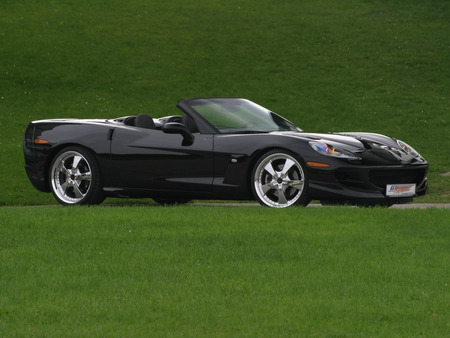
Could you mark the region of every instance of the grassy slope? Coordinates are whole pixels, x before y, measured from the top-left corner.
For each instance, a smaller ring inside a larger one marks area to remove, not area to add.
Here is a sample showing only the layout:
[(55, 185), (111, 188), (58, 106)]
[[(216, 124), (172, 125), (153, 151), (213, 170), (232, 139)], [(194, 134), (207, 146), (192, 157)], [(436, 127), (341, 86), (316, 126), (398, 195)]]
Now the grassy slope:
[(0, 332), (5, 336), (25, 336), (31, 332), (40, 336), (184, 336), (227, 337), (231, 336), (280, 337), (291, 336), (424, 337), (445, 337), (449, 331), (450, 316), (449, 279), (450, 245), (449, 210), (407, 210), (340, 208), (294, 208), (282, 210), (250, 207), (76, 207), (72, 208), (54, 207), (0, 207), (0, 272)]
[(371, 131), (392, 135), (410, 143), (430, 161), (431, 196), (424, 200), (449, 201), (450, 181), (439, 174), (450, 172), (450, 157), (445, 155), (450, 146), (448, 80), (450, 76), (450, 3), (446, 1), (366, 1), (356, 0), (341, 2), (328, 0), (278, 2), (267, 0), (261, 2), (204, 0), (200, 3), (188, 1), (77, 1), (19, 1), (5, 0), (0, 3), (2, 18), (0, 25), (0, 184), (3, 192), (0, 197), (0, 205), (52, 203), (52, 197), (35, 192), (24, 175), (21, 148), (22, 135), (28, 120), (58, 117), (93, 117), (106, 118), (145, 112), (158, 116), (174, 113), (177, 99), (195, 96), (236, 96), (247, 97), (284, 115), (306, 130), (319, 131)]

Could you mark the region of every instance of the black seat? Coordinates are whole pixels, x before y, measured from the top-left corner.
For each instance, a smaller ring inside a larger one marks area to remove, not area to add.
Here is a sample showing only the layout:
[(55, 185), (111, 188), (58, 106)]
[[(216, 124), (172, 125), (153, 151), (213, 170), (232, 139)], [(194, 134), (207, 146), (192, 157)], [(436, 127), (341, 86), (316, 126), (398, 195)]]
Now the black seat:
[(186, 115), (184, 115), (181, 122), (191, 133), (195, 133), (199, 132), (198, 128), (195, 122), (190, 116)]
[(127, 117), (124, 121), (124, 125), (132, 126), (136, 126), (135, 125), (136, 116), (131, 116)]
[(135, 124), (136, 127), (151, 129), (156, 129), (155, 124), (152, 118), (147, 114), (141, 114), (136, 117)]

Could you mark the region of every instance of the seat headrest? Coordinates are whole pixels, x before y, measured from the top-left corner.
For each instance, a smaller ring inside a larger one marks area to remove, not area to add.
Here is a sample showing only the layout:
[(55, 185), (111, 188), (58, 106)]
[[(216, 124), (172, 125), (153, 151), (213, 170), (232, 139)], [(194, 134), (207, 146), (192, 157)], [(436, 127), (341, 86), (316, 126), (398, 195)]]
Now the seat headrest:
[(152, 118), (147, 114), (141, 114), (136, 117), (135, 124), (136, 127), (151, 129), (156, 129), (155, 124)]

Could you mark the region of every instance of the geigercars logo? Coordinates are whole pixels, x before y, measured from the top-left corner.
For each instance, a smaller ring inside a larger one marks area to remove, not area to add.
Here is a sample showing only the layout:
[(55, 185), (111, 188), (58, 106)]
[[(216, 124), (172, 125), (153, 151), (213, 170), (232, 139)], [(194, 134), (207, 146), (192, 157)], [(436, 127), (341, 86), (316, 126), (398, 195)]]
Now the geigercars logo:
[(387, 185), (386, 190), (386, 195), (392, 197), (396, 197), (403, 196), (401, 197), (408, 196), (415, 196), (416, 184), (393, 184), (391, 185)]
[(390, 190), (396, 192), (402, 192), (407, 191), (411, 189), (411, 186), (409, 185), (405, 185), (407, 186), (391, 186)]

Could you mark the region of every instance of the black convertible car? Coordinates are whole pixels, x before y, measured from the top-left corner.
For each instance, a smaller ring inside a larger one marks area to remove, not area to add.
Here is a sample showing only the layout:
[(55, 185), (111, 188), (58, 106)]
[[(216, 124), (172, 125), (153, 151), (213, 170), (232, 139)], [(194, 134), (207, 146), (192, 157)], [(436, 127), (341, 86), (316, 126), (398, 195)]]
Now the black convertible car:
[(284, 118), (248, 100), (239, 98), (193, 98), (178, 101), (179, 114), (155, 119), (146, 114), (104, 120), (94, 119), (58, 119), (34, 121), (29, 124), (24, 137), (25, 168), (31, 182), (38, 191), (52, 192), (57, 200), (64, 205), (101, 203), (105, 197), (149, 197), (160, 203), (185, 203), (193, 199), (257, 200), (261, 205), (280, 208), (295, 205), (306, 205), (312, 200), (320, 200), (323, 204), (388, 205), (408, 202), (427, 193), (427, 161), (411, 147), (402, 141), (379, 134), (356, 132), (322, 134), (305, 132)]

